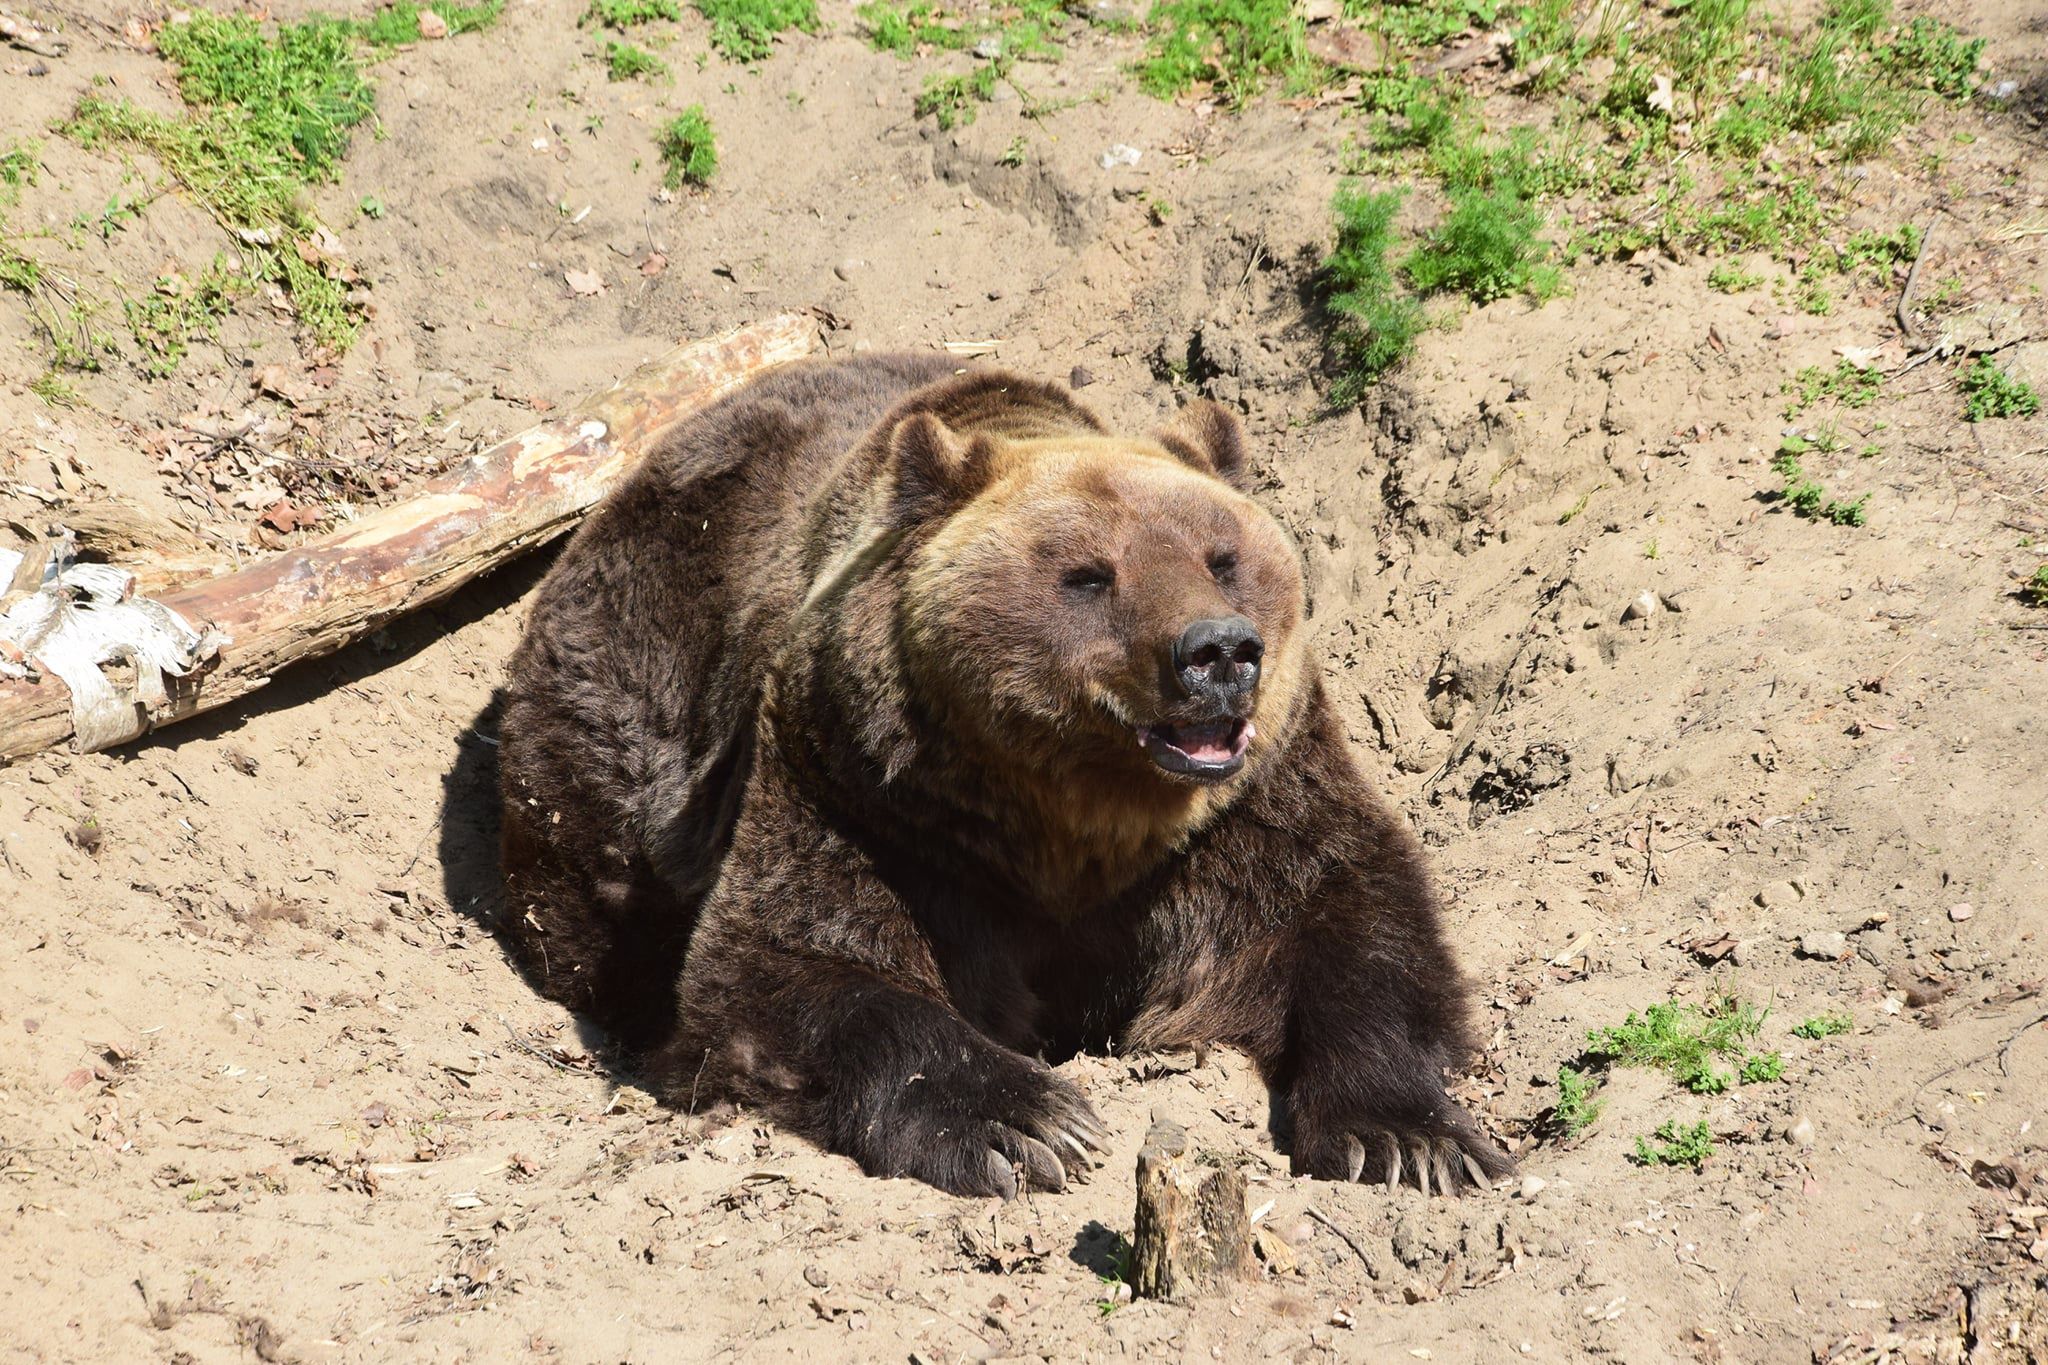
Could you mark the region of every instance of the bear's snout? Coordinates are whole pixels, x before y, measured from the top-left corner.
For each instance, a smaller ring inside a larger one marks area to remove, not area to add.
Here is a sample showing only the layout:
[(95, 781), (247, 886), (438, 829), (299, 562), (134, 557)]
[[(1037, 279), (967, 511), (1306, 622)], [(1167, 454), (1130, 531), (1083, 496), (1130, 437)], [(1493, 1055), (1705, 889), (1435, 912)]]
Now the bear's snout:
[(1187, 626), (1175, 641), (1172, 649), (1174, 677), (1189, 698), (1213, 702), (1221, 709), (1257, 688), (1265, 642), (1251, 621), (1240, 615), (1198, 620)]

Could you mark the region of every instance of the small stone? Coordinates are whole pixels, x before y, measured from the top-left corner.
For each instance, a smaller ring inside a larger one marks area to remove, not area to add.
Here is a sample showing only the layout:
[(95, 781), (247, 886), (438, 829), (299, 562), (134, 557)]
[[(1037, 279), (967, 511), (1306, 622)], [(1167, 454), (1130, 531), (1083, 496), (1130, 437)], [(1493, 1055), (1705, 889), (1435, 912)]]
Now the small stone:
[(1072, 368), (1069, 378), (1070, 388), (1077, 389), (1085, 388), (1095, 382), (1095, 375), (1085, 366), (1077, 365)]
[(802, 1273), (804, 1280), (813, 1287), (821, 1289), (829, 1288), (829, 1277), (824, 1269), (816, 1264), (806, 1265)]
[(1802, 1115), (1785, 1127), (1782, 1134), (1786, 1142), (1799, 1146), (1811, 1146), (1815, 1137), (1814, 1125), (1809, 1117)]
[(1959, 903), (1949, 908), (1948, 916), (1952, 922), (1960, 923), (1966, 921), (1974, 915), (1974, 907), (1969, 903)]
[(845, 258), (833, 265), (833, 274), (842, 281), (850, 281), (854, 274), (867, 268), (869, 263), (865, 259), (855, 258)]
[(1524, 1178), (1519, 1188), (1518, 1197), (1525, 1202), (1531, 1202), (1548, 1186), (1548, 1182), (1535, 1175), (1529, 1175)]
[(1771, 909), (1783, 908), (1798, 903), (1802, 898), (1799, 888), (1791, 881), (1782, 881), (1769, 884), (1756, 893), (1753, 901), (1761, 907)]
[(417, 15), (417, 26), (422, 38), (429, 40), (440, 40), (449, 37), (450, 29), (447, 20), (432, 10), (422, 8)]
[(1806, 934), (1799, 940), (1799, 954), (1803, 957), (1826, 960), (1839, 960), (1847, 950), (1847, 939), (1845, 933), (1834, 931)]
[(1659, 598), (1653, 591), (1645, 590), (1632, 600), (1622, 614), (1621, 618), (1624, 622), (1647, 618), (1655, 614), (1661, 608)]

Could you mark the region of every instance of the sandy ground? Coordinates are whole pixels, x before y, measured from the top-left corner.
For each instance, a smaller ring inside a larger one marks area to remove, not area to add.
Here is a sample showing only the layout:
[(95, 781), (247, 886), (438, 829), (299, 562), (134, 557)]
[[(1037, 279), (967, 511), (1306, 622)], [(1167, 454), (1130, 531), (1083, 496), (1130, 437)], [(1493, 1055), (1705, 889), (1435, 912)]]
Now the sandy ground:
[[(1173, 405), (1171, 371), (1247, 412), (1265, 500), (1302, 541), (1322, 653), (1362, 756), (1429, 843), (1492, 1042), (1466, 1092), (1527, 1177), (1462, 1201), (1290, 1180), (1265, 1135), (1266, 1096), (1235, 1056), (1083, 1059), (1069, 1065), (1116, 1135), (1092, 1183), (1002, 1206), (874, 1179), (746, 1117), (711, 1125), (658, 1108), (510, 968), (493, 938), (492, 700), (543, 554), (233, 707), (112, 755), (48, 754), (0, 772), (0, 1235), (11, 1274), (0, 1359), (209, 1361), (1222, 1359), (2040, 1360), (2048, 1357), (2041, 1133), (2048, 1083), (2043, 622), (2014, 592), (2040, 559), (2048, 418), (1965, 425), (1945, 362), (1898, 377), (1817, 469), (1872, 501), (1862, 530), (1799, 520), (1765, 499), (1789, 375), (1856, 345), (1903, 363), (1891, 293), (1872, 288), (1816, 319), (1762, 294), (1711, 293), (1702, 259), (1578, 267), (1565, 299), (1494, 303), (1437, 332), (1361, 411), (1320, 419), (1317, 342), (1303, 307), (1349, 125), (1337, 111), (1263, 102), (1239, 118), (1143, 99), (1121, 73), (1138, 40), (1093, 34), (1033, 79), (1043, 96), (1101, 95), (1032, 125), (1009, 100), (952, 134), (909, 116), (922, 68), (865, 49), (843, 4), (755, 71), (691, 63), (702, 21), (681, 24), (673, 87), (608, 84), (569, 0), (513, 0), (497, 29), (400, 53), (378, 70), (380, 122), (320, 201), (377, 305), (364, 341), (337, 365), (260, 378), (298, 360), (282, 321), (254, 299), (170, 381), (87, 377), (82, 408), (51, 412), (27, 394), (29, 323), (0, 299), (0, 512), (49, 516), (111, 490), (187, 525), (216, 558), (260, 548), (272, 486), (370, 498), (689, 337), (789, 308), (823, 309), (833, 351), (1000, 338), (1002, 361), (1048, 377), (1089, 370), (1088, 400), (1135, 428)], [(1854, 181), (1857, 227), (1940, 220), (1926, 278), (1958, 277), (1954, 326), (2004, 306), (2005, 336), (2042, 330), (2044, 197), (2042, 104), (2030, 94), (2012, 112), (1944, 111)], [(1245, 1166), (1298, 1264), (1196, 1305), (1125, 1304), (1102, 1277), (1132, 1220), (1131, 1158), (1155, 1111)], [(1734, 991), (1766, 1005), (1785, 1080), (1696, 1097), (1649, 1073), (1617, 1072), (1601, 1122), (1574, 1144), (1545, 1136), (1557, 1068), (1632, 1008)], [(112, 7), (65, 9), (74, 49), (39, 76), (6, 53), (0, 134), (45, 129), (98, 77), (167, 108), (165, 73)], [(252, 413), (365, 472), (363, 489), (167, 460), (164, 430)], [(701, 99), (721, 130), (724, 170), (711, 193), (655, 201), (648, 128), (666, 109)], [(135, 278), (204, 266), (220, 239), (196, 208), (168, 194), (103, 246)], [(47, 182), (25, 209), (55, 221), (137, 190), (120, 161), (46, 137)], [(1700, 1173), (1631, 1165), (1633, 1139), (1671, 1118), (1710, 1123), (1719, 1149)], [(1969, 7), (1998, 59), (2037, 61), (2048, 10), (2031, 3)], [(1807, 1042), (1790, 1025), (1830, 1009), (1854, 1016), (1846, 1036)], [(2000, 358), (2048, 385), (2048, 345), (2025, 341)], [(1102, 168), (1110, 143), (1140, 147), (1137, 167)], [(563, 275), (589, 269), (607, 292), (578, 296)]]

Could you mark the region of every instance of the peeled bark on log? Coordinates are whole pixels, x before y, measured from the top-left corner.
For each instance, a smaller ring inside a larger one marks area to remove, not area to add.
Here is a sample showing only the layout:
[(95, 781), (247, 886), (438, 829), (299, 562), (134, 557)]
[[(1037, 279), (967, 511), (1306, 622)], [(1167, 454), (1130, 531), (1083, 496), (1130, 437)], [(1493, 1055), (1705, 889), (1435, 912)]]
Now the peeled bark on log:
[[(133, 730), (115, 743), (254, 692), (291, 663), (333, 652), (398, 615), (432, 602), (502, 563), (568, 531), (643, 456), (660, 434), (768, 368), (809, 354), (817, 325), (808, 315), (790, 314), (677, 348), (601, 394), (464, 462), (406, 501), (369, 511), (351, 522), (233, 573), (185, 585), (157, 600), (189, 622), (212, 626), (229, 638), (216, 667), (172, 682), (169, 702), (157, 708), (138, 705)], [(0, 682), (0, 765), (60, 743), (73, 735), (70, 693), (47, 675), (36, 682)]]
[(1155, 1118), (1137, 1157), (1137, 1199), (1131, 1263), (1133, 1294), (1142, 1297), (1176, 1300), (1191, 1298), (1221, 1283), (1247, 1278), (1253, 1273), (1252, 1232), (1246, 1205), (1246, 1181), (1236, 1167), (1204, 1164), (1190, 1154), (1186, 1130), (1169, 1120)]

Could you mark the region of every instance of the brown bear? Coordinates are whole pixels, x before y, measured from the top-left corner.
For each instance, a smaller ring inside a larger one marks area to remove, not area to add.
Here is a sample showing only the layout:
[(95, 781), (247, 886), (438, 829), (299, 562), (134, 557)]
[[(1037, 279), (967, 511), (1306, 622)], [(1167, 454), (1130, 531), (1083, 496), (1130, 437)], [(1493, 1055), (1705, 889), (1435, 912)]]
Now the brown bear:
[(1308, 654), (1299, 554), (1287, 534), (1245, 494), (1245, 436), (1225, 409), (1196, 401), (1152, 440), (1115, 436), (1064, 388), (925, 355), (794, 365), (757, 381), (680, 426), (581, 528), (546, 576), (512, 667), (501, 727), (506, 934), (544, 991), (614, 1031), (673, 1103), (741, 1102), (876, 1174), (915, 1177), (962, 1195), (1062, 1187), (1106, 1136), (1084, 1094), (1047, 1065), (1083, 1049), (1129, 1051), (1227, 1043), (1249, 1054), (1274, 1092), (1297, 1172), (1453, 1190), (1509, 1171), (1510, 1160), (1444, 1092), (1444, 1072), (1470, 1052), (1465, 995), (1415, 842), (1364, 782)]

